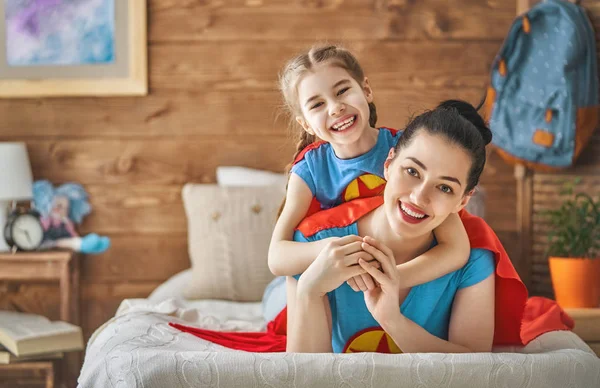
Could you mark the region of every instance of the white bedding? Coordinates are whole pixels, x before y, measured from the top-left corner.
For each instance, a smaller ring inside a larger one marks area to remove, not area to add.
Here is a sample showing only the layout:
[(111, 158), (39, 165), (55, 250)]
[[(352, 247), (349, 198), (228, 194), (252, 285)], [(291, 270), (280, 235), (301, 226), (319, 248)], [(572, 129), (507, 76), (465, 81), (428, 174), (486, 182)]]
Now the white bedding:
[(233, 331), (261, 331), (266, 326), (261, 316), (260, 303), (240, 303), (220, 301), (204, 301), (188, 302), (174, 298), (157, 302), (148, 299), (123, 301), (114, 318), (98, 329), (88, 344), (84, 364), (78, 381), (80, 387), (300, 387), (508, 387), (580, 387), (585, 388), (600, 387), (600, 361), (580, 338), (570, 332), (555, 332), (544, 334), (524, 348), (498, 348), (492, 353), (468, 354), (411, 354), (389, 355), (373, 353), (349, 354), (313, 354), (251, 353), (236, 351), (208, 342), (168, 326), (171, 321), (211, 329)]

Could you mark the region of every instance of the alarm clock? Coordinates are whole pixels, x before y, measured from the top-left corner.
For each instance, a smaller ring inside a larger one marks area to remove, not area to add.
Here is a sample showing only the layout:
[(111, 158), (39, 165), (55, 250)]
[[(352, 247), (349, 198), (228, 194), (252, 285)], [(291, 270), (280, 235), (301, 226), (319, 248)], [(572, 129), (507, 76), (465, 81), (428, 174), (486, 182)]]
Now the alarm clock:
[(6, 224), (4, 230), (4, 237), (8, 245), (19, 250), (26, 251), (30, 251), (38, 249), (41, 245), (44, 239), (44, 231), (39, 212), (33, 209), (16, 209), (8, 215)]

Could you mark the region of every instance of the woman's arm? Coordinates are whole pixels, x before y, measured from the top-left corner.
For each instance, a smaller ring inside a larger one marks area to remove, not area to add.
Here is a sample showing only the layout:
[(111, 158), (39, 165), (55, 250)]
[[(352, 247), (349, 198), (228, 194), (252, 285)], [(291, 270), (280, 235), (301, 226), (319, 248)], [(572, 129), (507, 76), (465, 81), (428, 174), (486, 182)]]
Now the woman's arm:
[(272, 236), (268, 254), (268, 262), (269, 268), (274, 275), (281, 276), (291, 276), (304, 272), (327, 244), (336, 238), (330, 238), (312, 242), (293, 242), (294, 230), (306, 215), (313, 198), (313, 194), (307, 184), (296, 174), (292, 173), (289, 180), (284, 208), (275, 226)]
[(456, 293), (451, 314), (449, 329), (449, 341), (466, 346), (474, 352), (489, 352), (492, 348), (495, 326), (495, 272), (482, 281), (469, 287), (463, 288)]
[(492, 274), (482, 281), (472, 286), (461, 289), (456, 293), (451, 314), (448, 341), (443, 340), (429, 333), (423, 328), (404, 316), (398, 311), (397, 316), (380, 323), (383, 329), (387, 332), (402, 351), (406, 353), (421, 352), (456, 353), (479, 352), (491, 352), (494, 333), (494, 308), (495, 276)]
[(395, 267), (395, 259), (392, 251), (377, 240), (366, 236), (362, 247), (381, 263), (381, 271), (371, 264), (359, 259), (359, 265), (378, 282), (381, 287), (365, 292), (365, 302), (370, 312), (380, 325), (392, 338), (398, 347), (405, 353), (416, 352), (433, 352), (454, 353), (491, 351), (494, 332), (494, 321), (495, 277), (493, 271), (493, 256), (476, 256), (462, 275), (459, 286), (454, 298), (449, 325), (449, 341), (440, 339), (406, 317), (400, 312), (398, 295), (400, 288), (399, 276)]
[(460, 218), (457, 214), (450, 214), (444, 222), (437, 227), (434, 231), (438, 244), (434, 247), (416, 258), (405, 263), (397, 265), (397, 269), (402, 288), (408, 288), (434, 280), (456, 270), (460, 269), (467, 263), (470, 253), (470, 246), (469, 239), (463, 224)]
[(288, 277), (286, 286), (288, 303), (287, 308), (287, 352), (326, 353), (332, 353), (331, 328), (331, 311), (327, 295), (323, 296), (309, 292), (305, 287), (298, 287), (298, 281), (292, 277)]
[(360, 266), (351, 264), (358, 262), (366, 253), (361, 250), (357, 251), (362, 244), (362, 238), (354, 235), (347, 235), (327, 244), (295, 284), (295, 278), (288, 278), (287, 284), (288, 320), (288, 339), (287, 350), (295, 352), (332, 352), (331, 335), (332, 320), (331, 311), (327, 294), (336, 289), (351, 277), (358, 276), (366, 271)]

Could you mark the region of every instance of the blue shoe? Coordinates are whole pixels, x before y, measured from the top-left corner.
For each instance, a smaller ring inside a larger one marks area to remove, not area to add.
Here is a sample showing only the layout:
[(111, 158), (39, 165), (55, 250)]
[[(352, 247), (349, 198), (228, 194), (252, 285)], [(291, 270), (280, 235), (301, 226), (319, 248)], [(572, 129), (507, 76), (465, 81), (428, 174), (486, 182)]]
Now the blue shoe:
[(93, 254), (98, 254), (103, 252), (107, 250), (110, 246), (110, 239), (105, 236), (100, 236), (94, 233), (92, 233), (82, 237), (80, 252), (84, 253)]

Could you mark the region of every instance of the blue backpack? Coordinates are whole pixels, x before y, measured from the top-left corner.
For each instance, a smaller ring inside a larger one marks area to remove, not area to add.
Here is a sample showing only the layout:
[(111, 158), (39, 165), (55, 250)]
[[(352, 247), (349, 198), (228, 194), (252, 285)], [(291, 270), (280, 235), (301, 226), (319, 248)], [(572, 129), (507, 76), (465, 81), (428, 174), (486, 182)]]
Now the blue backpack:
[(504, 159), (514, 164), (522, 164), (537, 170), (554, 170), (571, 166), (591, 137), (598, 121), (598, 81), (595, 38), (594, 31), (583, 9), (575, 4), (559, 0), (546, 0), (533, 7), (526, 13), (515, 20), (503, 45), (492, 66), (491, 82), (486, 99), (486, 110), (493, 136), (492, 142)]

